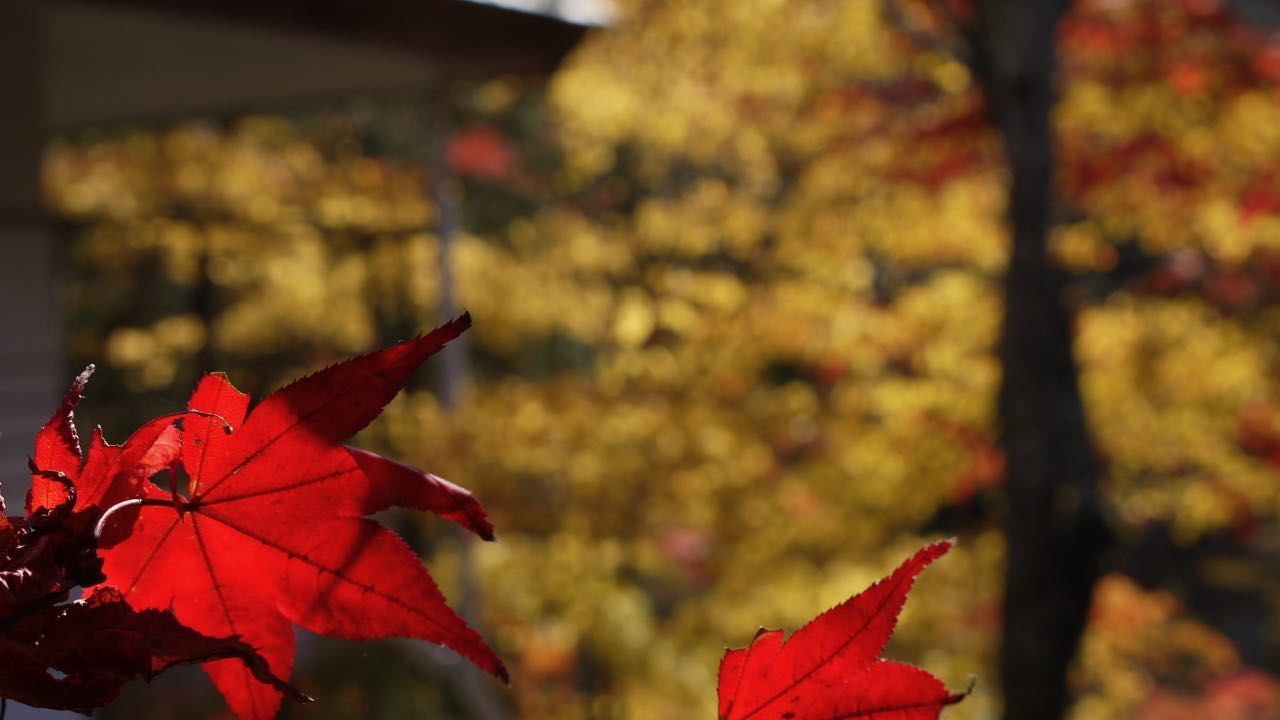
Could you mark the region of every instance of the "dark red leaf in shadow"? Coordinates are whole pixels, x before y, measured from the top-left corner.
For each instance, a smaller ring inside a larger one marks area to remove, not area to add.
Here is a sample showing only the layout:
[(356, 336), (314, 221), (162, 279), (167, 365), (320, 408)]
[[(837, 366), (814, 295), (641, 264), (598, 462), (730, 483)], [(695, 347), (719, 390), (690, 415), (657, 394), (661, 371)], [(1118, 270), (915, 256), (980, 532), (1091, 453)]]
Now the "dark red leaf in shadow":
[(114, 588), (104, 588), (83, 601), (37, 608), (33, 612), (5, 619), (0, 636), (0, 696), (38, 707), (75, 710), (86, 713), (113, 700), (126, 682), (139, 677), (147, 679), (177, 664), (224, 659), (241, 667), (259, 681), (302, 701), (310, 700), (271, 673), (265, 660), (245, 643), (235, 639), (207, 637), (180, 624), (172, 614), (158, 610), (133, 611)]

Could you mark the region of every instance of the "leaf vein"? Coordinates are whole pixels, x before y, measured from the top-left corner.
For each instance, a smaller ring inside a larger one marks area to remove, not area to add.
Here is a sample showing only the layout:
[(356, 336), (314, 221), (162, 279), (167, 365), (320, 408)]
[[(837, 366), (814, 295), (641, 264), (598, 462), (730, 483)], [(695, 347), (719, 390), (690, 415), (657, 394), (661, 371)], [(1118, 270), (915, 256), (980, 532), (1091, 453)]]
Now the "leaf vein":
[[(886, 606), (891, 598), (895, 597), (897, 590), (903, 583), (914, 579), (913, 575), (907, 574), (903, 577), (898, 579), (875, 608), (874, 612), (868, 614), (861, 626), (833, 651), (825, 656), (820, 658), (806, 671), (800, 675), (793, 678), (791, 682), (752, 710), (741, 716), (741, 720), (746, 720), (752, 717), (784, 695), (800, 685), (853, 643)], [(790, 642), (794, 635), (785, 642)]]

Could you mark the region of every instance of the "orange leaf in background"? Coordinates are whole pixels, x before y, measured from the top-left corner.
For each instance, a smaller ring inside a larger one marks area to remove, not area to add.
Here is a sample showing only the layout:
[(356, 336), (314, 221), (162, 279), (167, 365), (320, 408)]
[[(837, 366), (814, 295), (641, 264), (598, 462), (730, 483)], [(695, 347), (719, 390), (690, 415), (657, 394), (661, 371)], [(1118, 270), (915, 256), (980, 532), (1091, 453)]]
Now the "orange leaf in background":
[[(426, 335), (328, 368), (273, 393), (249, 412), (249, 399), (220, 375), (207, 375), (197, 387), (182, 422), (179, 452), (171, 457), (175, 475), (180, 465), (190, 479), (186, 496), (143, 482), (140, 506), (104, 519), (103, 555), (106, 577), (135, 608), (171, 608), (180, 622), (203, 634), (238, 637), (265, 657), (273, 674), (287, 679), (294, 661), (293, 626), (348, 639), (411, 637), (444, 644), (505, 682), (506, 668), (490, 648), (449, 606), (417, 556), (392, 532), (364, 516), (396, 505), (434, 511), (489, 540), (493, 529), (479, 504), (468, 492), (437, 477), (340, 444), (371, 421), (402, 388), (418, 365), (470, 326), (466, 315)], [(274, 717), (282, 699), (279, 688), (257, 681), (241, 662), (217, 661), (204, 667), (241, 719)], [(93, 447), (85, 470), (93, 466), (99, 447)]]
[(1201, 695), (1189, 695), (1166, 688), (1157, 688), (1145, 701), (1138, 714), (1138, 720), (1201, 720), (1208, 717), (1214, 720), (1259, 720), (1276, 717), (1280, 709), (1280, 692), (1275, 681), (1259, 670), (1249, 668), (1231, 677), (1216, 679), (1208, 684)]
[(446, 151), (447, 164), (453, 172), (463, 176), (494, 182), (503, 180), (511, 176), (515, 169), (516, 161), (515, 154), (499, 131), (490, 125), (477, 125), (456, 134), (449, 140)]
[(949, 692), (939, 679), (919, 668), (878, 658), (893, 631), (914, 579), (926, 566), (952, 548), (955, 540), (943, 540), (924, 547), (897, 569), (893, 574), (822, 614), (784, 641), (781, 630), (761, 630), (748, 648), (727, 651), (719, 670), (719, 720), (824, 720), (847, 719), (878, 720), (935, 720), (943, 707), (960, 701), (966, 695)]

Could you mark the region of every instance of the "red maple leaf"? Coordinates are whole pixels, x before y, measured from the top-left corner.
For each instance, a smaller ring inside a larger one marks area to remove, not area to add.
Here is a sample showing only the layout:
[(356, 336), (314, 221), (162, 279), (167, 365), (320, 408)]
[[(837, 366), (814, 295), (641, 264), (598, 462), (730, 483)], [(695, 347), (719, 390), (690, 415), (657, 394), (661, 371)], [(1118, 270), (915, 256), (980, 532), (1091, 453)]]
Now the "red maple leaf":
[[(4, 501), (0, 496), (0, 698), (12, 698), (34, 706), (78, 710), (87, 714), (116, 698), (123, 685), (136, 676), (148, 679), (176, 664), (231, 659), (258, 680), (303, 701), (308, 699), (271, 674), (265, 658), (239, 639), (208, 637), (182, 625), (172, 614), (159, 610), (134, 611), (114, 588), (102, 588), (85, 601), (65, 602), (74, 587), (94, 585), (104, 580), (92, 533), (87, 531), (88, 514), (72, 512), (77, 500), (76, 487), (62, 471), (40, 470), (34, 457), (32, 463), (38, 490), (30, 496), (27, 517), (4, 517)], [(70, 415), (82, 392), (87, 373), (78, 378), (61, 409), (39, 434), (36, 455), (40, 462), (64, 466), (78, 475), (79, 449)]]
[[(370, 422), (403, 387), (417, 366), (470, 326), (466, 315), (427, 335), (330, 367), (273, 393), (248, 413), (249, 399), (220, 375), (207, 375), (198, 386), (185, 413), (149, 422), (121, 446), (109, 445), (96, 431), (83, 468), (71, 416), (86, 376), (77, 379), (58, 413), (41, 432), (32, 466), (40, 480), (28, 501), (32, 508), (56, 507), (65, 501), (63, 479), (76, 489), (74, 533), (96, 523), (107, 580), (134, 609), (171, 609), (181, 623), (204, 635), (238, 637), (265, 658), (273, 675), (288, 678), (293, 663), (293, 625), (321, 634), (357, 639), (397, 636), (429, 640), (448, 646), (505, 681), (507, 672), (493, 650), (451, 609), (416, 555), (393, 533), (364, 516), (396, 505), (433, 511), (490, 540), (493, 528), (472, 494), (433, 475), (340, 444)], [(217, 661), (204, 667), (240, 718), (272, 718), (281, 703), (281, 688), (261, 681), (240, 661)], [(175, 489), (182, 469), (189, 478), (189, 492), (166, 491), (146, 480), (168, 468)]]
[(760, 630), (749, 647), (726, 652), (719, 669), (719, 720), (927, 720), (935, 720), (943, 707), (958, 702), (966, 695), (949, 692), (939, 679), (919, 668), (878, 658), (890, 637), (914, 579), (928, 564), (948, 551), (955, 541), (946, 539), (922, 548), (889, 576), (813, 620), (784, 641), (782, 630)]

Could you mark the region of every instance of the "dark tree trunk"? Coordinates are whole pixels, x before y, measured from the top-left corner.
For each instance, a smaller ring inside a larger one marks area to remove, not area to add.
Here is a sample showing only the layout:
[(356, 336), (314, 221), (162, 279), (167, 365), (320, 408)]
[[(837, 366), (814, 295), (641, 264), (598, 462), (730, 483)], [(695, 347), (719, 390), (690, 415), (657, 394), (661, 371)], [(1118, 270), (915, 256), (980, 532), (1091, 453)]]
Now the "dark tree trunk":
[(1006, 720), (1049, 720), (1060, 717), (1067, 704), (1066, 671), (1078, 645), (1106, 537), (1099, 506), (1096, 468), (1078, 384), (1069, 314), (1062, 301), (1063, 276), (1047, 262), (1047, 239), (1051, 223), (1053, 161), (1050, 113), (1053, 101), (1054, 31), (1068, 0), (978, 0), (974, 27), (975, 65), (986, 92), (989, 107), (1003, 135), (1012, 178), (1008, 214), (1014, 240), (1005, 285), (1005, 311), (1000, 355), (1003, 371), (999, 407), (1006, 471), (1008, 561), (1000, 661)]

